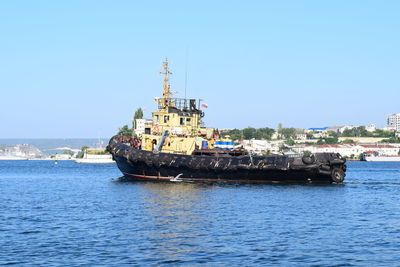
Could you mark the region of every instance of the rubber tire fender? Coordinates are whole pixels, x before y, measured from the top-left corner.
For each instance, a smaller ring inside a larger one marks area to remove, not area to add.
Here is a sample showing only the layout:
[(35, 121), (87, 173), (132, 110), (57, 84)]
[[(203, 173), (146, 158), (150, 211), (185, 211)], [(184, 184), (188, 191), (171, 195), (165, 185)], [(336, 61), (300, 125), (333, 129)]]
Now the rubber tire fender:
[(302, 158), (302, 162), (305, 164), (313, 164), (315, 162), (315, 158), (314, 154), (312, 154), (308, 156), (304, 155)]
[(344, 171), (340, 168), (336, 167), (334, 167), (331, 172), (331, 178), (333, 182), (340, 183), (344, 181), (345, 175)]

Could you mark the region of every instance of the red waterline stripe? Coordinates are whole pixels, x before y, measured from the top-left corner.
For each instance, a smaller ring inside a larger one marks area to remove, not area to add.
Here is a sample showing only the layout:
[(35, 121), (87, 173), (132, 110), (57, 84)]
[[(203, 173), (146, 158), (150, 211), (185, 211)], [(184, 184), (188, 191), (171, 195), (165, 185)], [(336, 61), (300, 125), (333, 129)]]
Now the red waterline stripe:
[[(200, 178), (185, 178), (179, 177), (177, 181), (182, 182), (188, 181), (193, 182), (199, 181), (200, 182), (222, 182), (243, 183), (271, 183), (275, 184), (282, 183), (289, 183), (291, 182), (268, 180), (270, 181), (264, 180), (240, 180), (220, 179)], [(124, 173), (125, 176), (133, 177), (134, 178), (146, 180), (163, 181), (173, 181), (174, 177), (151, 176), (139, 175), (135, 175), (127, 173)], [(292, 181), (292, 183), (296, 182), (297, 181)]]

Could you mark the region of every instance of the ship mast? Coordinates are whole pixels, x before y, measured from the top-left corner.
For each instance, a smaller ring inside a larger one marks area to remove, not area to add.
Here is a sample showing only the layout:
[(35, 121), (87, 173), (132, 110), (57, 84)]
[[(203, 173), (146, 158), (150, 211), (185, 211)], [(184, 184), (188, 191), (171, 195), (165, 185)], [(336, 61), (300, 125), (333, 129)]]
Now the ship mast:
[(173, 101), (172, 103), (171, 98), (172, 92), (170, 91), (169, 76), (169, 75), (173, 74), (169, 71), (168, 64), (168, 58), (165, 58), (165, 60), (162, 65), (164, 70), (165, 71), (159, 73), (164, 75), (163, 84), (163, 95), (162, 99), (158, 99), (156, 100), (157, 102), (162, 104), (162, 108), (164, 109), (169, 107), (170, 106), (174, 106)]

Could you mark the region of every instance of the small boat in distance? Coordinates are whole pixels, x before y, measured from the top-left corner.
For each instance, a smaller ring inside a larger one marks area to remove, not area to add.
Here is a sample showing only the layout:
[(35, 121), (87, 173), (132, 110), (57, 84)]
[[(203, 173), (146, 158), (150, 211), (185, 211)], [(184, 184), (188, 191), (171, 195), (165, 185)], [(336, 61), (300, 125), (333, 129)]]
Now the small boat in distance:
[(103, 149), (86, 149), (83, 154), (82, 158), (77, 158), (73, 160), (77, 163), (114, 163), (116, 162), (112, 159), (112, 155), (110, 153)]
[(394, 156), (380, 155), (380, 153), (376, 151), (367, 151), (363, 153), (361, 157), (361, 161), (380, 162), (400, 162), (400, 156)]
[(309, 155), (282, 155), (260, 156), (234, 147), (232, 141), (227, 138), (221, 138), (217, 129), (203, 127), (201, 119), (205, 116), (201, 108), (206, 106), (201, 104), (200, 100), (191, 99), (173, 98), (170, 90), (168, 62), (166, 59), (163, 63), (164, 72), (163, 96), (155, 100), (158, 104), (158, 108), (152, 114), (151, 124), (146, 127), (141, 135), (136, 137), (115, 136), (110, 139), (107, 149), (112, 155), (122, 173), (127, 177), (136, 180), (144, 180), (178, 182), (222, 182), (245, 183), (342, 183), (345, 177), (346, 161), (339, 154), (331, 153), (317, 153)]

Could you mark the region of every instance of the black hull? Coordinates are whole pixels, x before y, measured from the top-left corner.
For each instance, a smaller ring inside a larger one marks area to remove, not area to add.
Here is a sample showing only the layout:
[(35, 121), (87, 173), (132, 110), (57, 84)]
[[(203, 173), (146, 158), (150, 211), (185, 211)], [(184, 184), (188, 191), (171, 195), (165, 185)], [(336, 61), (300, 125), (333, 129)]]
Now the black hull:
[(158, 168), (150, 167), (144, 164), (138, 164), (132, 165), (124, 157), (115, 157), (118, 167), (125, 176), (133, 180), (145, 180), (179, 182), (183, 181), (192, 182), (221, 182), (244, 183), (331, 183), (332, 181), (330, 175), (325, 175), (314, 172), (304, 171), (279, 170), (257, 171), (225, 171), (221, 172), (213, 171), (203, 171), (184, 168)]
[[(334, 154), (328, 153), (320, 153), (313, 162), (309, 164), (304, 164), (301, 157), (291, 158), (284, 156), (254, 157), (245, 156), (235, 157), (224, 157), (179, 155), (162, 153), (155, 154), (151, 152), (134, 149), (122, 143), (111, 139), (108, 149), (112, 154), (119, 168), (124, 175), (130, 179), (135, 180), (146, 180), (176, 182), (220, 182), (243, 183), (290, 183), (299, 184), (312, 183), (323, 184), (343, 181), (344, 175), (346, 168), (344, 161)], [(340, 169), (343, 176), (341, 180), (337, 181), (332, 174), (333, 169)]]

